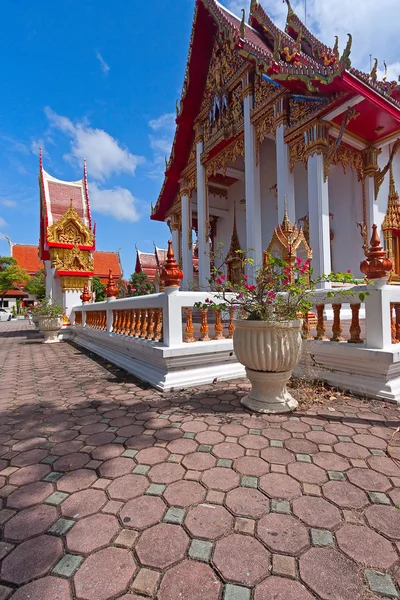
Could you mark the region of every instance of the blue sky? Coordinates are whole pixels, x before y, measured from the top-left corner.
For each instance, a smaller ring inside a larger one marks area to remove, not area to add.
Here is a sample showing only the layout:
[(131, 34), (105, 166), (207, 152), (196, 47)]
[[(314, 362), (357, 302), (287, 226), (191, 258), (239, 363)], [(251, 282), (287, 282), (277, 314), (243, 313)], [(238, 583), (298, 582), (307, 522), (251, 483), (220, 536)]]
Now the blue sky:
[[(37, 243), (39, 234), (38, 146), (44, 147), (44, 168), (55, 177), (68, 180), (81, 179), (84, 156), (87, 160), (92, 213), (97, 222), (97, 248), (105, 250), (120, 250), (126, 277), (134, 270), (135, 244), (143, 251), (152, 251), (153, 241), (165, 248), (169, 233), (166, 225), (150, 221), (150, 202), (156, 202), (163, 180), (164, 156), (169, 154), (174, 129), (175, 103), (180, 94), (185, 68), (195, 0), (156, 0), (140, 2), (136, 0), (68, 0), (61, 2), (3, 0), (0, 30), (0, 74), (2, 85), (0, 104), (0, 255), (8, 253), (7, 235), (16, 243)], [(379, 4), (374, 0), (355, 0), (350, 8), (346, 0), (308, 0), (308, 24), (331, 46), (334, 32), (341, 34), (342, 46), (347, 30), (352, 31), (357, 45), (355, 53), (356, 66), (367, 69), (370, 52), (387, 61), (393, 73), (400, 71), (398, 38), (394, 39), (397, 25), (391, 16), (398, 0), (382, 0)], [(274, 0), (265, 0), (262, 5), (283, 25), (287, 5)], [(223, 0), (235, 12), (249, 4), (248, 0)], [(303, 17), (304, 2), (292, 3)]]

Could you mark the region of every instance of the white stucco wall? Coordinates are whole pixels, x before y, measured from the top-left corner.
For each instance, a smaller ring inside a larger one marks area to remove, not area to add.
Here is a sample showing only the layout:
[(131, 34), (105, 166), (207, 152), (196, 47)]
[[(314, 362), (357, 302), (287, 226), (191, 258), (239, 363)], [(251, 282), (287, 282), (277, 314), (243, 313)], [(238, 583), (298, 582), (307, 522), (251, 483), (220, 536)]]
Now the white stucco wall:
[(260, 146), (259, 153), (261, 180), (261, 208), (262, 230), (262, 249), (266, 250), (271, 240), (274, 229), (278, 222), (278, 214), (277, 201), (274, 196), (274, 190), (269, 189), (277, 183), (276, 164), (276, 149), (274, 140), (266, 138)]

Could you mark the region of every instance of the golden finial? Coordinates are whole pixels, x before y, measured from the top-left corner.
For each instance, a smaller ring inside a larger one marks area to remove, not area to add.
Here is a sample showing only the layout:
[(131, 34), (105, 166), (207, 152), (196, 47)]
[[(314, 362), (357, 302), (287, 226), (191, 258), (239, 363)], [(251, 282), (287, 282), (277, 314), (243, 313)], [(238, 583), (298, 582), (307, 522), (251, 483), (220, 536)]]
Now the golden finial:
[(335, 42), (333, 50), (333, 53), (337, 61), (339, 58), (339, 49), (338, 36), (335, 36)]
[(244, 8), (241, 9), (242, 15), (242, 20), (240, 26), (240, 35), (243, 40), (245, 36), (245, 21), (246, 13)]
[(382, 80), (385, 82), (386, 82), (387, 76), (387, 65), (385, 61), (385, 59), (383, 62), (385, 70), (384, 71), (384, 76)]
[(286, 232), (290, 232), (294, 229), (293, 228), (288, 216), (287, 205), (287, 198), (285, 194), (284, 199), (284, 216), (282, 224), (282, 230)]
[(391, 163), (390, 168), (390, 179), (389, 194), (389, 198), (393, 198), (396, 194), (396, 190), (393, 172), (393, 167)]
[(376, 81), (377, 77), (378, 59), (376, 58), (374, 58), (374, 65), (370, 73), (370, 78), (374, 81)]
[(294, 12), (291, 5), (290, 0), (284, 0), (286, 3), (288, 7), (288, 17), (289, 15), (289, 14), (293, 14)]
[(258, 0), (251, 0), (250, 13), (251, 13), (256, 10), (259, 6), (259, 4)]
[(345, 69), (347, 69), (351, 67), (351, 63), (350, 56), (352, 44), (352, 36), (349, 32), (348, 35), (348, 40), (346, 46), (346, 47), (341, 58), (341, 61)]

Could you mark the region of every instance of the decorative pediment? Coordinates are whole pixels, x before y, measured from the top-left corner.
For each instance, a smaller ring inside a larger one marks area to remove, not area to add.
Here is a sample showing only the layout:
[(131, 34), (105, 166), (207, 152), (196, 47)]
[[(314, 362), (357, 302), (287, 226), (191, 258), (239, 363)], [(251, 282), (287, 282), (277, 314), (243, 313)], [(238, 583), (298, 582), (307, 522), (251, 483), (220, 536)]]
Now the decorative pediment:
[(93, 272), (94, 266), (93, 258), (88, 250), (81, 250), (76, 244), (73, 249), (59, 248), (51, 248), (51, 257), (52, 265), (59, 271), (84, 272)]
[(47, 241), (50, 246), (52, 243), (61, 244), (73, 244), (77, 246), (83, 246), (92, 248), (94, 245), (94, 235), (91, 231), (82, 221), (73, 207), (71, 200), (71, 205), (63, 216), (55, 223), (47, 228)]

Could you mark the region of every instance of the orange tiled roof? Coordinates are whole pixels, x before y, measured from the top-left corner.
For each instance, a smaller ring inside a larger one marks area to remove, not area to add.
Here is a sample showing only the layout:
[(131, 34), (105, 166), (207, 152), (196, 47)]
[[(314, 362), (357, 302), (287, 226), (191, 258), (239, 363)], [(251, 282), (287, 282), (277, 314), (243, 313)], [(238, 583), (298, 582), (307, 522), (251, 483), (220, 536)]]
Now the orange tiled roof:
[(94, 275), (100, 277), (107, 277), (108, 279), (109, 269), (113, 270), (112, 271), (113, 278), (120, 278), (122, 275), (119, 258), (117, 252), (97, 251), (93, 251), (94, 269)]
[(12, 249), (12, 257), (16, 259), (18, 264), (21, 268), (26, 270), (30, 275), (34, 275), (37, 272), (44, 267), (43, 263), (40, 261), (38, 253), (38, 246), (33, 245), (13, 244)]

